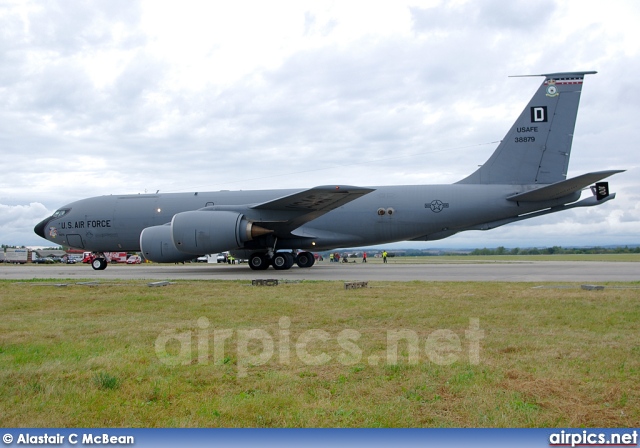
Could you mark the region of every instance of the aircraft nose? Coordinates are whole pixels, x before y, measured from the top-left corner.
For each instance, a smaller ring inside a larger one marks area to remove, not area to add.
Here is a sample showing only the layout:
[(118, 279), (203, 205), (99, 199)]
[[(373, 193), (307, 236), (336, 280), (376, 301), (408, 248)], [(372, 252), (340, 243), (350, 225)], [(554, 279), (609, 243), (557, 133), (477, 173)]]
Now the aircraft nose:
[(45, 227), (52, 217), (51, 216), (46, 218), (35, 226), (34, 228), (34, 232), (39, 236), (45, 239), (46, 239), (45, 234)]

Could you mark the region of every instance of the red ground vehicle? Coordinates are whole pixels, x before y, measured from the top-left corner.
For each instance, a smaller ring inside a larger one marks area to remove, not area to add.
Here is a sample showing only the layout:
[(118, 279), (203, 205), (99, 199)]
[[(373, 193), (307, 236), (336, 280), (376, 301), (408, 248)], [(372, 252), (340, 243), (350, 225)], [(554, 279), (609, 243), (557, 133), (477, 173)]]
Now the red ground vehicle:
[(84, 252), (83, 254), (82, 263), (92, 263), (93, 261), (96, 257), (90, 252)]
[(127, 261), (128, 256), (126, 252), (105, 252), (104, 254), (107, 259), (108, 262), (115, 263), (126, 263)]

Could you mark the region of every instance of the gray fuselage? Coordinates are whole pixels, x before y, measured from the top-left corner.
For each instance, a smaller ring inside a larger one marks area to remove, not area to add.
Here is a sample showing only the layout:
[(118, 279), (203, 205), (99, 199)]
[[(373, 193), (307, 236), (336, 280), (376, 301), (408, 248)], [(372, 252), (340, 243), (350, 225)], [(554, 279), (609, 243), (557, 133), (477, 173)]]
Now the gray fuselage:
[[(278, 241), (276, 249), (326, 250), (339, 247), (373, 245), (408, 240), (428, 240), (437, 239), (490, 222), (502, 220), (565, 203), (567, 198), (551, 201), (524, 204), (506, 200), (507, 197), (531, 188), (514, 185), (454, 185), (397, 186), (371, 187), (374, 191), (304, 224), (291, 235)], [(112, 251), (140, 251), (140, 234), (145, 228), (169, 223), (174, 215), (181, 212), (206, 208), (217, 210), (240, 210), (248, 220), (260, 223), (264, 213), (251, 209), (251, 205), (268, 201), (295, 193), (300, 190), (259, 190), (255, 191), (232, 191), (102, 196), (80, 200), (61, 207), (59, 211), (66, 211), (61, 217), (50, 217), (42, 227), (42, 236), (55, 243), (95, 252)]]

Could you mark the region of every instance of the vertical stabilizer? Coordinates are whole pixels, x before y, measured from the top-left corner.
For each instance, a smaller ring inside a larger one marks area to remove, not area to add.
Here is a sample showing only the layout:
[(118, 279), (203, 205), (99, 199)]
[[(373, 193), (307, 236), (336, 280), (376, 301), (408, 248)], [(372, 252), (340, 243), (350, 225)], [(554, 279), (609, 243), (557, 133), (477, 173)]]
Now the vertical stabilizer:
[(597, 73), (594, 71), (557, 73), (541, 75), (546, 78), (528, 104), (487, 162), (469, 176), (458, 182), (466, 184), (548, 184), (565, 180), (570, 156), (573, 135), (584, 75)]

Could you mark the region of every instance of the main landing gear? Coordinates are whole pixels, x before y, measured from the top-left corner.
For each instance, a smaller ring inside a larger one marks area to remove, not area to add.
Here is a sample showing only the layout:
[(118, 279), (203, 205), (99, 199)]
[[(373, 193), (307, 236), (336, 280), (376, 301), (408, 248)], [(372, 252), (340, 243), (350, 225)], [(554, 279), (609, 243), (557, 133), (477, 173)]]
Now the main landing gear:
[(315, 262), (315, 258), (313, 254), (305, 251), (294, 255), (292, 252), (277, 252), (271, 256), (267, 253), (261, 252), (257, 252), (251, 255), (249, 259), (249, 265), (252, 270), (266, 270), (269, 266), (273, 266), (277, 270), (289, 270), (295, 263), (301, 268), (310, 268)]

